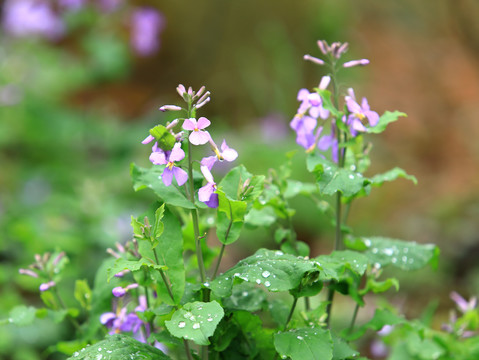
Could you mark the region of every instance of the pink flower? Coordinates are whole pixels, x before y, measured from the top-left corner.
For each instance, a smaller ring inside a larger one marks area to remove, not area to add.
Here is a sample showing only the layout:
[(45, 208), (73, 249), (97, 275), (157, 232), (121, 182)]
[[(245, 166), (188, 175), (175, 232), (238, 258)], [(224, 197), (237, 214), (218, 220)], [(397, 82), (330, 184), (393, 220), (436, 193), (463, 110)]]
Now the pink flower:
[(193, 118), (185, 119), (183, 125), (183, 129), (191, 131), (189, 138), (189, 141), (194, 145), (201, 145), (205, 144), (209, 141), (210, 137), (209, 133), (206, 131), (201, 131), (210, 125), (211, 123), (206, 117), (201, 117), (197, 120)]

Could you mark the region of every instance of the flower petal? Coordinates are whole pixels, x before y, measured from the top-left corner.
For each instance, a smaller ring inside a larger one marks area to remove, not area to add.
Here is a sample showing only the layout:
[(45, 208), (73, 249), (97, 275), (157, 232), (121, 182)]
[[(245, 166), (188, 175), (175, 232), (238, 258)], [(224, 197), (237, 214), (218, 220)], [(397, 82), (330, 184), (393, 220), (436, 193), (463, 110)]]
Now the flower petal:
[(155, 139), (151, 134), (147, 136), (141, 143), (143, 144), (147, 144), (154, 140)]
[(184, 128), (182, 129), (193, 131), (196, 127), (196, 119), (192, 118), (187, 118), (189, 119), (185, 119), (182, 126)]
[(149, 158), (149, 159), (153, 164), (158, 165), (163, 165), (167, 164), (165, 153), (162, 151), (154, 151), (156, 152), (152, 152)]
[(176, 161), (180, 161), (185, 158), (185, 154), (181, 147), (181, 143), (179, 142), (174, 145), (174, 146), (169, 157), (169, 161), (176, 162)]
[(214, 186), (213, 184), (208, 182), (205, 186), (201, 187), (198, 192), (198, 198), (201, 202), (205, 202), (209, 200), (214, 191)]
[(210, 137), (208, 133), (204, 131), (192, 131), (189, 137), (189, 141), (194, 145), (201, 145), (206, 144), (209, 140)]
[(162, 180), (165, 186), (170, 186), (172, 182), (173, 175), (173, 171), (166, 167), (163, 172), (162, 176)]
[(173, 169), (172, 170), (177, 182), (179, 186), (181, 186), (185, 184), (188, 178), (188, 175), (186, 171), (178, 167), (173, 167)]
[(211, 123), (208, 119), (204, 117), (200, 117), (197, 122), (197, 128), (199, 129), (203, 129), (209, 126)]
[(217, 208), (219, 205), (219, 199), (218, 194), (215, 193), (211, 194), (211, 195), (209, 200), (205, 202), (206, 205), (211, 208)]
[(209, 184), (210, 183), (214, 183), (214, 179), (210, 171), (207, 166), (201, 166), (201, 168), (200, 168), (203, 175)]
[(209, 170), (211, 170), (213, 166), (218, 159), (217, 156), (208, 156), (210, 157), (205, 157), (201, 160), (201, 164), (202, 166), (206, 166)]

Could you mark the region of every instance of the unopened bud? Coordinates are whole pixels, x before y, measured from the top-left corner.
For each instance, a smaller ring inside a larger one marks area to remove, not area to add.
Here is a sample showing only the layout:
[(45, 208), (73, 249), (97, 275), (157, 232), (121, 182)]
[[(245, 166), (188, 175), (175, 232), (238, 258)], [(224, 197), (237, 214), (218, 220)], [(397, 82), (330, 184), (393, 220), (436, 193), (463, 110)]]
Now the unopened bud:
[(201, 108), (202, 107), (211, 100), (210, 97), (207, 97), (205, 100), (200, 103), (196, 104), (195, 107), (197, 109)]
[(177, 88), (176, 89), (178, 93), (181, 97), (184, 97), (185, 92), (186, 94), (186, 90), (184, 86), (185, 85), (179, 84)]
[(319, 65), (324, 65), (325, 63), (324, 61), (318, 58), (312, 56), (308, 54), (304, 55), (303, 59), (309, 61), (313, 62)]
[(29, 269), (21, 269), (23, 268), (19, 269), (19, 273), (25, 275), (32, 276), (30, 277), (38, 278), (38, 274), (33, 271)]
[(338, 48), (337, 53), (337, 58), (338, 58), (344, 53), (348, 50), (349, 43), (348, 45), (347, 41), (346, 43), (344, 43)]
[(164, 105), (160, 107), (159, 110), (163, 112), (168, 111), (179, 111), (183, 109), (179, 106), (173, 105)]
[(176, 119), (171, 122), (167, 124), (166, 128), (167, 130), (171, 130), (173, 128), (178, 124), (179, 120), (180, 119)]
[(116, 253), (113, 249), (109, 248), (108, 249), (107, 247), (106, 252), (109, 254), (118, 259), (119, 257), (120, 259), (120, 255)]
[(187, 94), (190, 96), (193, 96), (193, 90), (191, 86), (188, 88)]
[(208, 90), (197, 102), (197, 103), (201, 103), (202, 102), (208, 98), (210, 94), (210, 93)]
[(116, 297), (122, 297), (126, 294), (126, 290), (122, 287), (120, 286), (112, 289), (112, 294)]
[(202, 96), (202, 95), (206, 88), (204, 87), (206, 86), (202, 86), (195, 94), (195, 97), (194, 95), (193, 100), (197, 99)]
[(129, 272), (131, 271), (127, 269), (126, 269), (124, 270), (123, 270), (115, 274), (114, 277), (122, 278), (120, 277), (122, 277)]
[(46, 283), (43, 283), (39, 286), (39, 290), (43, 292), (56, 285), (54, 281), (50, 281)]
[(349, 61), (343, 64), (344, 69), (345, 68), (348, 68), (358, 66), (364, 66), (369, 64), (371, 62), (367, 59), (361, 59), (359, 60), (355, 60)]
[(320, 40), (316, 42), (321, 52), (325, 55), (328, 53), (329, 47), (326, 41), (322, 40)]
[(327, 88), (330, 82), (331, 78), (330, 76), (323, 76), (319, 84), (319, 89), (324, 90)]
[(123, 245), (118, 242), (116, 242), (115, 245), (120, 253), (125, 253), (125, 249)]
[(53, 265), (56, 266), (65, 255), (65, 253), (63, 250), (53, 261)]

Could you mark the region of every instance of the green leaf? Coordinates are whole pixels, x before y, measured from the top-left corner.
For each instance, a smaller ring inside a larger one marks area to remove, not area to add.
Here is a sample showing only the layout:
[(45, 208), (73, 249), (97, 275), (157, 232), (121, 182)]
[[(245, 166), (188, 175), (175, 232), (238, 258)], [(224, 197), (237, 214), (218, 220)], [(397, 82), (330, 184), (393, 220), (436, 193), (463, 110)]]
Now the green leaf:
[(438, 359), (445, 353), (445, 349), (432, 340), (426, 338), (424, 339), (419, 336), (419, 334), (412, 332), (410, 332), (406, 339), (407, 345), (410, 355), (415, 356), (422, 360), (433, 360)]
[(309, 183), (304, 183), (300, 181), (288, 179), (287, 182), (287, 187), (285, 191), (284, 196), (286, 199), (292, 198), (298, 195), (299, 194), (306, 196), (310, 196), (310, 195), (318, 192), (318, 188), (317, 184)]
[[(164, 230), (164, 226), (162, 222), (161, 221), (164, 215), (165, 208), (165, 204), (162, 204), (155, 212), (155, 222), (154, 229), (153, 233), (155, 238), (159, 238), (162, 234)], [(154, 247), (152, 248), (156, 247), (157, 243), (155, 242), (156, 243)]]
[[(171, 290), (174, 296), (175, 304), (178, 305), (185, 291), (185, 269), (183, 257), (183, 236), (181, 226), (178, 218), (166, 207), (163, 218), (164, 230), (158, 240), (158, 244), (155, 249), (158, 258), (159, 264), (166, 268), (165, 273), (171, 285)], [(158, 295), (161, 300), (169, 304), (172, 304), (166, 288), (159, 274), (157, 274), (158, 285), (159, 289)]]
[(217, 190), (219, 201), (218, 211), (226, 214), (227, 218), (235, 222), (243, 222), (246, 211), (247, 205), (246, 201), (230, 200), (223, 191)]
[(243, 310), (253, 312), (257, 311), (263, 308), (263, 307), (266, 302), (266, 293), (260, 288), (255, 287), (252, 283), (244, 283), (243, 284), (239, 284), (233, 288), (232, 294), (230, 297), (223, 299), (223, 304), (226, 309), (233, 310)]
[(9, 323), (14, 324), (18, 326), (24, 326), (31, 325), (34, 321), (37, 313), (37, 309), (31, 306), (28, 307), (24, 305), (19, 305), (10, 310), (8, 320)]
[(150, 188), (166, 203), (175, 206), (182, 207), (188, 209), (194, 209), (195, 205), (188, 200), (184, 193), (173, 184), (169, 186), (165, 186), (161, 177), (164, 166), (155, 165), (149, 169), (139, 167), (134, 164), (131, 164), (130, 173), (133, 183), (134, 190), (137, 191), (146, 188)]
[(219, 297), (226, 297), (231, 295), (231, 289), (233, 284), (233, 280), (236, 279), (258, 284), (263, 284), (270, 292), (287, 291), (298, 287), (305, 273), (310, 271), (319, 270), (315, 262), (284, 253), (280, 251), (275, 251), (263, 249), (259, 249), (255, 254), (242, 260), (236, 265), (210, 283), (212, 291)]
[(152, 360), (169, 360), (170, 358), (158, 349), (145, 343), (142, 343), (129, 336), (121, 334), (117, 334), (110, 336), (108, 336), (103, 340), (90, 346), (88, 346), (79, 351), (74, 353), (68, 360), (129, 360), (133, 359)]
[(357, 359), (358, 355), (360, 355), (358, 351), (353, 350), (348, 344), (346, 341), (339, 337), (333, 335), (333, 360), (334, 360)]
[(392, 287), (396, 287), (395, 288), (397, 292), (399, 289), (399, 283), (397, 279), (395, 278), (389, 278), (383, 281), (376, 281), (376, 280), (372, 278), (368, 278), (367, 281), (366, 286), (362, 289), (360, 290), (360, 294), (363, 295), (371, 291), (375, 293), (380, 293), (384, 292), (388, 290)]
[(350, 197), (360, 192), (364, 187), (370, 183), (370, 180), (364, 177), (361, 173), (352, 171), (342, 168), (340, 168), (333, 162), (323, 158), (316, 154), (312, 153), (307, 156), (307, 169), (316, 175), (316, 180), (321, 193), (327, 195), (333, 195), (339, 191), (346, 197)]
[(230, 200), (239, 200), (239, 195), (242, 190), (244, 184), (246, 180), (252, 178), (252, 174), (248, 172), (244, 166), (241, 165), (232, 169), (225, 175), (221, 181), (218, 186)]
[(86, 280), (76, 280), (75, 285), (74, 295), (76, 300), (77, 300), (84, 309), (89, 310), (91, 309), (91, 298), (92, 292)]
[(171, 334), (176, 337), (191, 340), (199, 345), (209, 345), (210, 343), (208, 337), (212, 336), (217, 326), (224, 315), (224, 310), (218, 302), (214, 301), (208, 303), (200, 302), (187, 303), (182, 308), (175, 312), (170, 320), (165, 322), (166, 327)]
[(260, 209), (252, 208), (245, 217), (245, 221), (248, 225), (257, 226), (267, 227), (271, 225), (275, 222), (277, 217), (273, 208), (269, 206), (267, 206)]
[(218, 212), (217, 214), (216, 229), (216, 233), (219, 241), (226, 245), (233, 243), (239, 238), (244, 223), (242, 221), (238, 221), (234, 222), (228, 217), (226, 213), (222, 212)]
[(371, 180), (371, 185), (376, 186), (381, 186), (384, 182), (388, 181), (389, 182), (393, 181), (399, 178), (403, 178), (411, 181), (415, 184), (417, 184), (417, 180), (415, 176), (409, 175), (402, 169), (398, 167), (396, 167), (384, 173), (373, 176), (370, 180)]
[(122, 258), (118, 258), (115, 262), (112, 268), (108, 269), (108, 276), (107, 281), (114, 277), (114, 275), (124, 270), (130, 270), (131, 272), (140, 271), (143, 266), (149, 268), (160, 270), (166, 269), (167, 267), (163, 265), (158, 265), (153, 262), (144, 258), (137, 260), (127, 260)]
[(397, 111), (391, 112), (387, 111), (380, 117), (379, 122), (376, 126), (368, 128), (368, 132), (371, 133), (380, 133), (384, 131), (389, 123), (397, 121), (399, 117), (408, 117), (405, 113)]
[(263, 175), (256, 175), (250, 178), (249, 179), (249, 183), (247, 183), (244, 187), (241, 200), (250, 203), (257, 199), (261, 194), (263, 192), (264, 186), (265, 176)]
[(287, 332), (278, 333), (274, 335), (274, 345), (279, 354), (283, 357), (288, 357), (294, 360), (331, 360), (333, 357), (333, 342), (329, 330), (318, 328), (306, 328), (304, 329), (294, 329)]
[(369, 237), (367, 238), (361, 238), (363, 244), (367, 249), (364, 253), (370, 260), (370, 262), (382, 266), (392, 265), (403, 270), (416, 270), (424, 267), (429, 264), (434, 268), (437, 268), (438, 257), (440, 252), (438, 246), (431, 244), (421, 244), (383, 237)]
[(158, 143), (159, 148), (160, 148), (165, 151), (169, 151), (173, 148), (176, 141), (175, 137), (167, 130), (165, 126), (161, 125), (157, 125), (149, 131), (151, 135), (155, 137), (156, 142)]
[(368, 257), (361, 253), (344, 249), (343, 251), (334, 251), (328, 255), (321, 255), (313, 259), (320, 268), (320, 279), (324, 281), (333, 280), (339, 281), (347, 269), (351, 270), (358, 275), (363, 275), (367, 268), (369, 261)]
[(327, 90), (317, 89), (315, 89), (321, 97), (323, 103), (323, 107), (327, 110), (329, 110), (333, 116), (337, 118), (342, 116), (342, 113), (336, 109), (336, 107), (332, 104), (331, 97), (331, 92)]

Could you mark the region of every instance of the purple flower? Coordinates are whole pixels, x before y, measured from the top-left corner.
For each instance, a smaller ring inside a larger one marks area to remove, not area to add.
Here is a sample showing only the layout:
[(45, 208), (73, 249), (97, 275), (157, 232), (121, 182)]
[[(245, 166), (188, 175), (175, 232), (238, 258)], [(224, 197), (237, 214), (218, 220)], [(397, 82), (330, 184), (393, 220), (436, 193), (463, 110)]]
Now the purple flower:
[(123, 287), (119, 286), (112, 289), (112, 294), (116, 297), (123, 297), (126, 293), (127, 292)]
[(33, 35), (38, 35), (53, 40), (60, 38), (65, 33), (65, 27), (62, 21), (53, 11), (47, 2), (35, 0), (7, 0), (4, 5), (3, 10), (3, 17), (2, 21), (5, 31), (11, 35), (21, 37)]
[(354, 93), (352, 89), (348, 89), (349, 95), (345, 97), (346, 103), (347, 108), (350, 113), (347, 118), (345, 116), (343, 119), (348, 125), (353, 136), (356, 136), (358, 132), (366, 132), (367, 130), (363, 123), (363, 120), (367, 119), (371, 127), (376, 126), (379, 122), (379, 115), (375, 112), (370, 110), (370, 108), (366, 98), (362, 99), (361, 106), (356, 101)]
[(477, 299), (476, 297), (472, 297), (469, 301), (467, 301), (455, 291), (451, 292), (450, 297), (456, 304), (459, 310), (463, 313), (465, 313), (472, 310), (476, 307), (477, 303)]
[(156, 10), (152, 8), (140, 8), (132, 14), (131, 24), (132, 28), (131, 37), (131, 42), (134, 49), (139, 56), (148, 56), (154, 54), (159, 48), (160, 44), (159, 37), (159, 33), (163, 30), (165, 22), (164, 16)]
[(197, 120), (193, 118), (185, 119), (183, 125), (183, 129), (191, 131), (189, 138), (189, 141), (194, 145), (201, 145), (205, 144), (209, 141), (210, 137), (209, 133), (206, 131), (201, 131), (210, 125), (211, 123), (206, 117), (201, 117)]
[(39, 288), (40, 291), (43, 292), (47, 290), (56, 285), (57, 284), (53, 281), (50, 281), (46, 283), (42, 283)]
[(321, 98), (318, 93), (311, 93), (306, 89), (302, 89), (298, 91), (297, 100), (302, 101), (295, 116), (293, 120), (294, 122), (296, 118), (300, 118), (304, 116), (309, 112), (310, 116), (316, 119), (319, 117), (326, 120), (329, 116), (329, 111), (323, 108)]
[(217, 160), (221, 161), (226, 160), (227, 162), (231, 162), (235, 160), (238, 156), (237, 151), (231, 148), (227, 145), (224, 139), (221, 146), (221, 152), (217, 146), (214, 142), (210, 136), (209, 141), (211, 146), (216, 155), (203, 158), (201, 161), (201, 165), (207, 167), (210, 171)]
[(158, 165), (166, 165), (162, 175), (163, 182), (166, 186), (170, 186), (172, 182), (174, 176), (178, 185), (181, 186), (186, 182), (188, 178), (188, 174), (182, 169), (176, 166), (174, 162), (180, 161), (185, 158), (185, 154), (181, 147), (181, 143), (176, 143), (171, 151), (164, 152), (164, 151), (155, 146), (154, 145), (154, 150), (150, 156), (150, 160), (153, 164)]
[(201, 171), (207, 181), (207, 184), (199, 189), (198, 193), (198, 197), (200, 201), (205, 203), (209, 208), (215, 208), (219, 206), (218, 194), (215, 193), (216, 189), (216, 184), (210, 171), (207, 166), (201, 166)]

